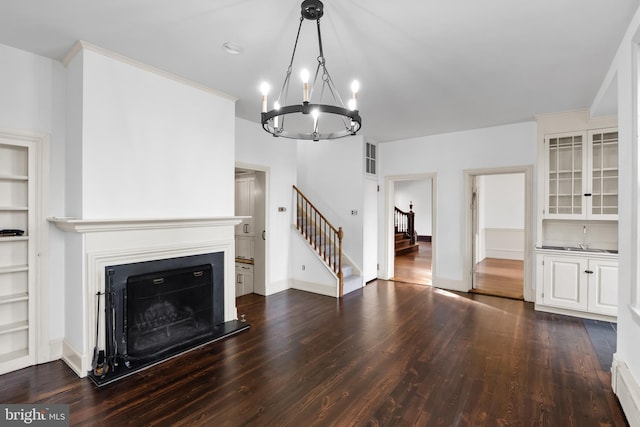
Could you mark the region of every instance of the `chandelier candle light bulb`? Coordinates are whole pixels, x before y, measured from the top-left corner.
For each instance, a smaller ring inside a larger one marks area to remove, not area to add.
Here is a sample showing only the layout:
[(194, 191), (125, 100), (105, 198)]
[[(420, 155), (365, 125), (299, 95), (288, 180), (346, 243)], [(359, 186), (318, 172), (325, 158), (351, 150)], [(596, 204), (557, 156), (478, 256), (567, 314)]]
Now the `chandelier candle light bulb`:
[(270, 90), (270, 86), (267, 82), (263, 82), (260, 87), (260, 89), (262, 96), (262, 113), (267, 112), (267, 97), (268, 93)]
[(350, 103), (349, 104), (351, 110), (357, 110), (357, 94), (360, 88), (360, 83), (356, 80), (354, 80), (351, 84), (352, 98)]
[(302, 69), (300, 74), (303, 84), (303, 102), (308, 102), (309, 100), (309, 89), (308, 85), (309, 79), (309, 71), (306, 69)]

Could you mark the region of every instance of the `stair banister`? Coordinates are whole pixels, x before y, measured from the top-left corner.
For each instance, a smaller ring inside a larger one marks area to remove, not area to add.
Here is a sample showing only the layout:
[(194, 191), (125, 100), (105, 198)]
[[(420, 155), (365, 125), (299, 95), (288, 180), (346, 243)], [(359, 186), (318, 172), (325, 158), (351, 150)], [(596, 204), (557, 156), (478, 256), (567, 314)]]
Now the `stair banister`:
[(416, 243), (415, 232), (415, 214), (412, 209), (414, 204), (410, 203), (409, 208), (409, 212), (405, 212), (397, 207), (394, 208), (394, 228), (396, 233), (404, 233), (409, 237), (411, 246)]
[(342, 297), (344, 288), (342, 266), (342, 247), (343, 231), (341, 227), (335, 228), (326, 218), (300, 190), (294, 184), (293, 188), (296, 196), (296, 228), (303, 236), (309, 244), (338, 277), (339, 281), (339, 296)]

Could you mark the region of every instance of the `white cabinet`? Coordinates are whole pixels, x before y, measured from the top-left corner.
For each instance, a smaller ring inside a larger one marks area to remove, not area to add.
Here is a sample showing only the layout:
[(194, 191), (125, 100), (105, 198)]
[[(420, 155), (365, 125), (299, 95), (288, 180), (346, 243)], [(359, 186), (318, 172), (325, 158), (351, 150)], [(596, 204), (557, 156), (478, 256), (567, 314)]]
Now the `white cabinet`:
[(235, 270), (236, 278), (235, 282), (236, 286), (236, 297), (255, 292), (254, 291), (253, 277), (254, 275), (254, 266), (251, 264), (239, 263), (238, 261), (235, 266)]
[(587, 131), (545, 135), (545, 206), (544, 217), (559, 219), (594, 219), (617, 220), (618, 207), (618, 131), (614, 128)]
[(236, 216), (247, 216), (251, 218), (243, 219), (241, 223), (236, 226), (235, 234), (241, 236), (255, 236), (254, 213), (254, 205), (255, 177), (235, 178), (235, 212)]
[(29, 143), (18, 141), (0, 139), (0, 231), (0, 307), (0, 374), (35, 364), (35, 329), (33, 254), (31, 230), (34, 221), (35, 187), (33, 176), (34, 153)]
[[(539, 254), (538, 259), (540, 268), (538, 281), (539, 297), (536, 304), (537, 308), (555, 308), (572, 311), (617, 317), (618, 261), (613, 259), (594, 258), (583, 255), (563, 255)], [(581, 314), (563, 312), (567, 314)]]
[(588, 301), (587, 312), (596, 313), (613, 316), (617, 316), (618, 288), (618, 261), (598, 260), (590, 259), (588, 266), (589, 275), (588, 282)]

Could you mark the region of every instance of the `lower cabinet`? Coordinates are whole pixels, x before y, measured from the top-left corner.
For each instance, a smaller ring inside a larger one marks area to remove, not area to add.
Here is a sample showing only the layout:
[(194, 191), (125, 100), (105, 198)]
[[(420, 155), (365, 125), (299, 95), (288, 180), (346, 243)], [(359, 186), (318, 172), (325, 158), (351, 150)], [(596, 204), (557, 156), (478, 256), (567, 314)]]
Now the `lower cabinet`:
[(254, 282), (253, 278), (254, 274), (254, 265), (236, 262), (235, 270), (236, 278), (235, 282), (236, 288), (236, 297), (254, 292)]
[(581, 312), (617, 317), (618, 283), (618, 260), (594, 258), (579, 255), (575, 256), (547, 255), (538, 255), (539, 264), (542, 268), (542, 277), (537, 280), (539, 288), (537, 306), (552, 307)]

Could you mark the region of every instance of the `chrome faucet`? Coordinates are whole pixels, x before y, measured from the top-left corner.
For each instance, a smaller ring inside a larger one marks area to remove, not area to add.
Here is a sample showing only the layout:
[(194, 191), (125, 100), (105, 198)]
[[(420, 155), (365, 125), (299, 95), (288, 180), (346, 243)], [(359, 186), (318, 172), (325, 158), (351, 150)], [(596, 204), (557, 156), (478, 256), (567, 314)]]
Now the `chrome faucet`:
[(588, 248), (589, 244), (587, 243), (586, 242), (586, 238), (587, 230), (586, 225), (583, 225), (583, 237), (582, 242), (578, 243), (578, 247), (583, 250), (589, 249)]

